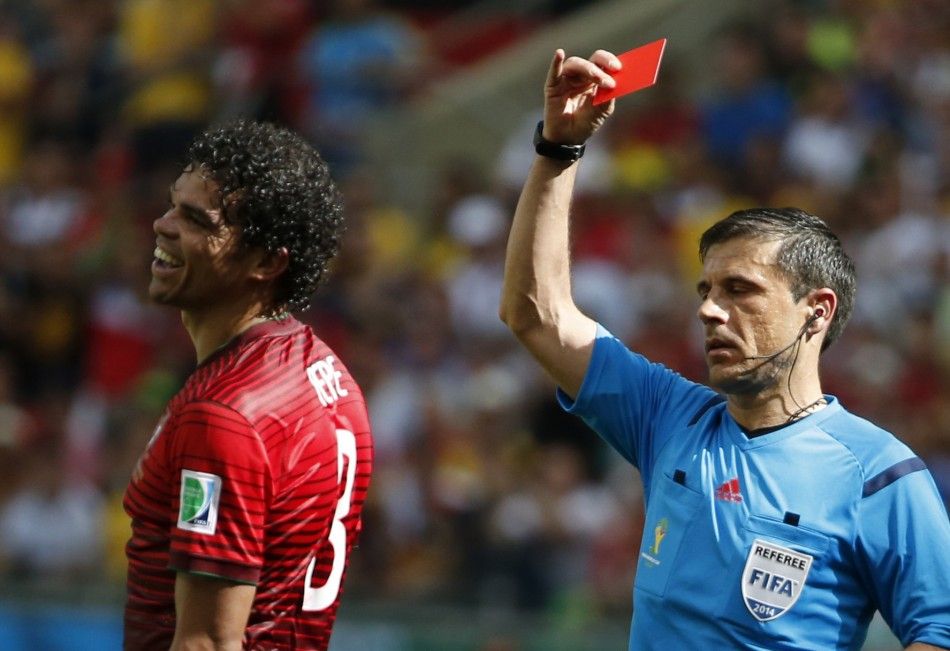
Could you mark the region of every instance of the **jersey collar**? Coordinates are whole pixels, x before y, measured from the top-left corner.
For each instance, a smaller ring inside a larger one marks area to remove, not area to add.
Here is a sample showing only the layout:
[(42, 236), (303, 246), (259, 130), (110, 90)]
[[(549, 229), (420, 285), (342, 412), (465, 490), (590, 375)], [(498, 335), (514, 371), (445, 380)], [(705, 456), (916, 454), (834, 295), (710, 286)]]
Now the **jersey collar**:
[(825, 394), (828, 404), (820, 410), (772, 431), (750, 438), (746, 434), (723, 405), (723, 423), (729, 434), (736, 444), (745, 449), (751, 449), (768, 445), (782, 441), (804, 431), (819, 427), (822, 422), (840, 413), (844, 409), (836, 397)]
[(302, 325), (294, 316), (288, 316), (284, 318), (268, 320), (254, 325), (240, 333), (216, 350), (198, 365), (198, 369), (217, 359), (223, 355), (261, 337), (280, 336), (290, 334)]

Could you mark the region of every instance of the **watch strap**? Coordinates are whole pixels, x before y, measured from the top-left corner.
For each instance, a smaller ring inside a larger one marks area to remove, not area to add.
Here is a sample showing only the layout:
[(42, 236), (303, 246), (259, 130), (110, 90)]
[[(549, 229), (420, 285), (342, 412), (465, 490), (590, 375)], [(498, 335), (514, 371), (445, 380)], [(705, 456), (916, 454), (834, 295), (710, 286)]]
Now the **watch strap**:
[(584, 155), (586, 144), (574, 145), (560, 144), (549, 141), (543, 137), (543, 120), (538, 122), (534, 135), (533, 143), (537, 154), (546, 157), (562, 161), (575, 162)]

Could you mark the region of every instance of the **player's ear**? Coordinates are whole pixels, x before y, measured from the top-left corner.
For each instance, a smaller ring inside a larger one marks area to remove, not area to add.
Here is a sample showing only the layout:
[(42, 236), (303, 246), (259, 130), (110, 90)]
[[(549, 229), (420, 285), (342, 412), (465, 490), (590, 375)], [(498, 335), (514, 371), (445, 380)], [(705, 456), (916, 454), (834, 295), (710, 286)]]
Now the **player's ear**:
[(289, 253), (286, 247), (281, 247), (275, 251), (260, 251), (255, 260), (251, 272), (251, 277), (256, 280), (265, 281), (270, 281), (279, 277), (287, 268), (289, 264)]

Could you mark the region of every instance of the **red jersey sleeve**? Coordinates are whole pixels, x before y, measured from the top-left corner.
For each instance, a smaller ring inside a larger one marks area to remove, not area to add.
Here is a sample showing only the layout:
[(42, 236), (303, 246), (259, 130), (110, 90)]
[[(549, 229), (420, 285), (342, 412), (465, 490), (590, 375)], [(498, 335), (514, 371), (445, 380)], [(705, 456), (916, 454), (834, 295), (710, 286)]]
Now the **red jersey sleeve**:
[(217, 576), (244, 583), (256, 584), (260, 576), (263, 559), (265, 517), (271, 495), (271, 474), (266, 453), (258, 434), (242, 415), (223, 405), (212, 402), (192, 402), (183, 406), (176, 419), (169, 451), (172, 473), (180, 479), (173, 505), (175, 515), (171, 535), (169, 567), (176, 570)]

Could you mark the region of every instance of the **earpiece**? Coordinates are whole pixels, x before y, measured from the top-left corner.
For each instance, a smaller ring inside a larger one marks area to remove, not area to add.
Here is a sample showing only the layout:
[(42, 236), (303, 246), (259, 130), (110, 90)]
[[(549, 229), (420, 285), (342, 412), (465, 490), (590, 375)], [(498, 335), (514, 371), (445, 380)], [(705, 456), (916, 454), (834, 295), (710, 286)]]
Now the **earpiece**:
[(803, 326), (802, 332), (804, 333), (806, 328), (809, 328), (814, 322), (823, 317), (825, 313), (823, 308), (819, 307), (814, 310), (814, 311), (806, 320)]

